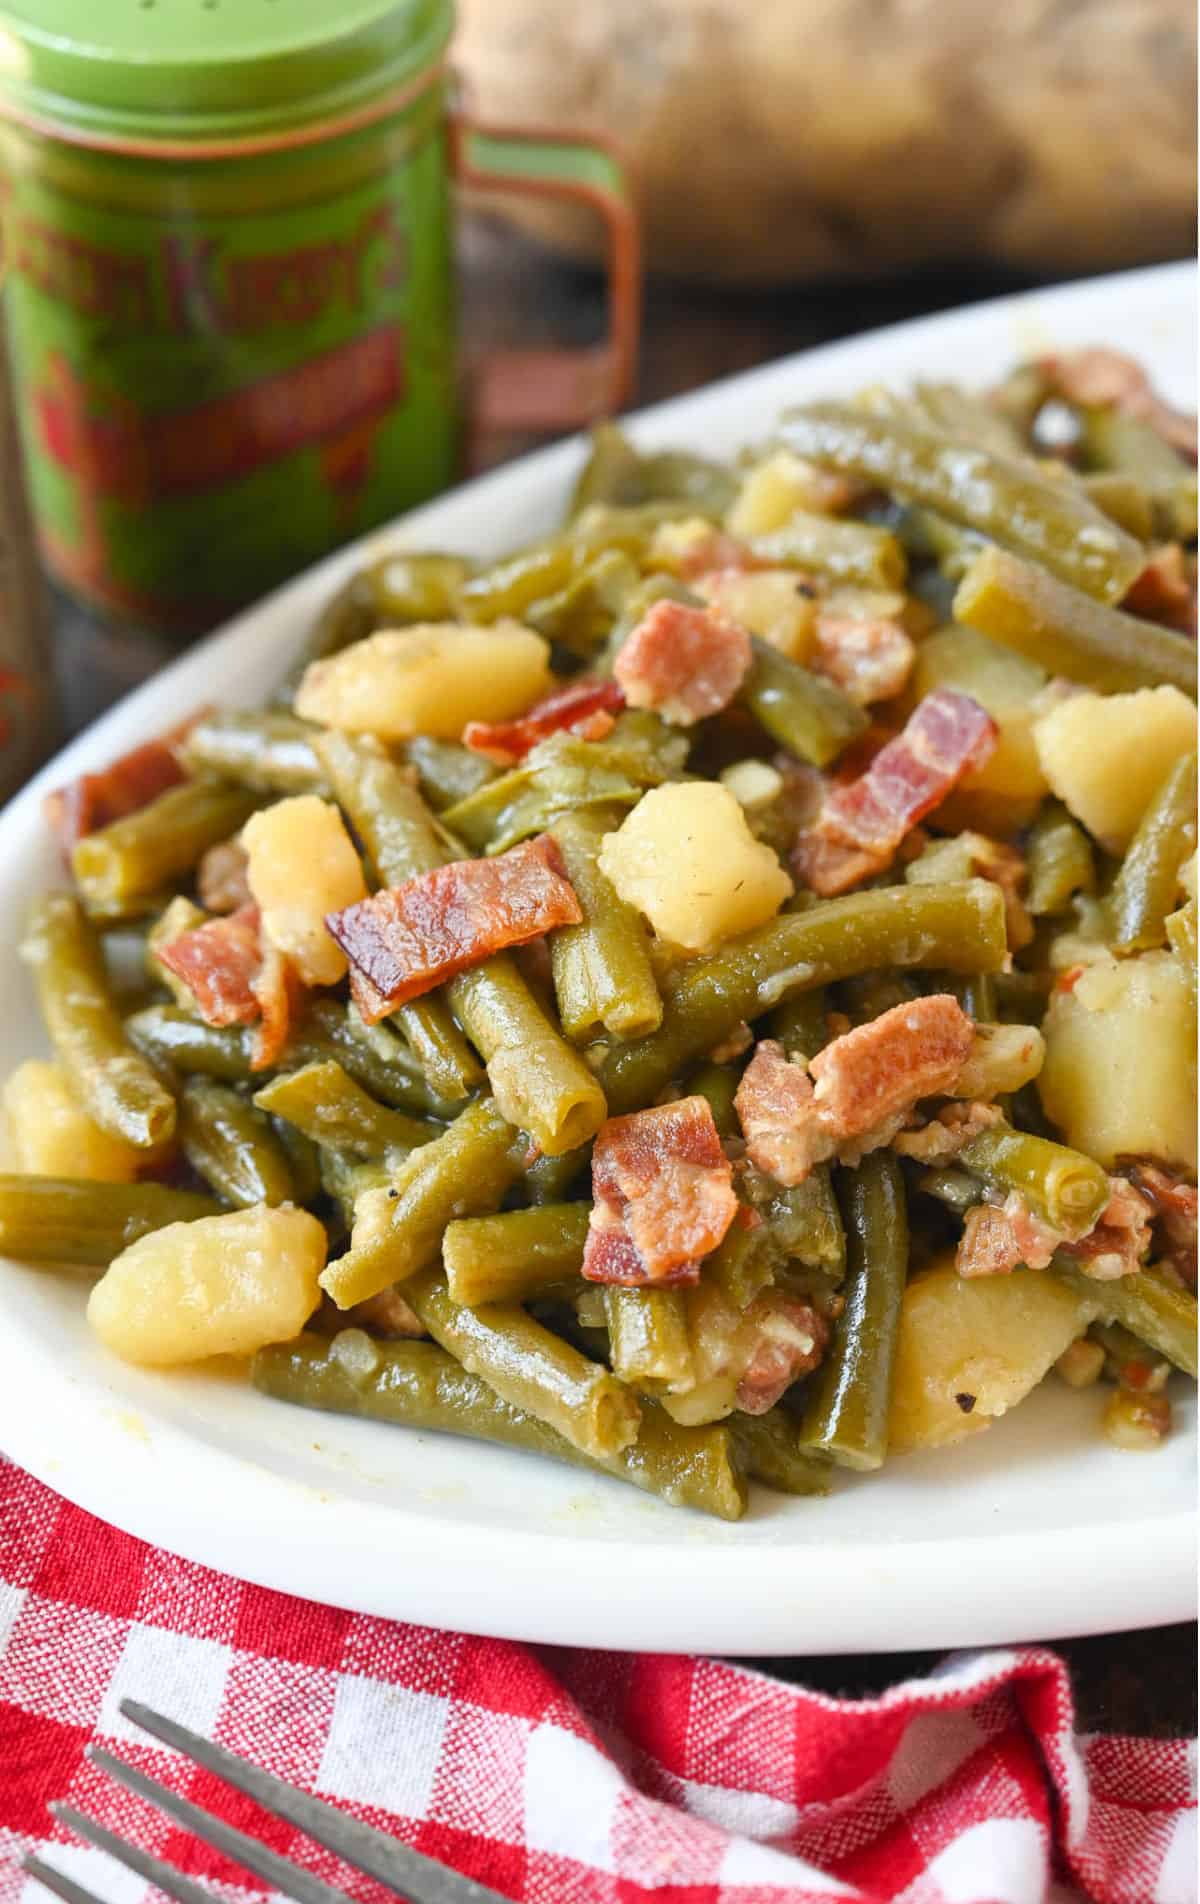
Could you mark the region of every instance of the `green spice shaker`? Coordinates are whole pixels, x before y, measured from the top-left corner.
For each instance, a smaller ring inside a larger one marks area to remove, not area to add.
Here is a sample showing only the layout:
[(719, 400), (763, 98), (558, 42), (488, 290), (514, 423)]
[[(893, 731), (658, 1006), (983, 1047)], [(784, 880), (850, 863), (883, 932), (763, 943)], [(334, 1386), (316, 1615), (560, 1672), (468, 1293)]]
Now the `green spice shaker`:
[(597, 350), (511, 353), (480, 368), (473, 401), (477, 420), (562, 428), (621, 403), (629, 381), (637, 316), (637, 233), (619, 165), (610, 152), (566, 134), (483, 131), (458, 114), (446, 54), (454, 20), (450, 0), (0, 0), (0, 206), (8, 271), (5, 301), (31, 497), (41, 550), (54, 579), (110, 622), (177, 638), (197, 633), (339, 544), (437, 492), (455, 476), (464, 426), (456, 351), (450, 180), (585, 198), (607, 219), (611, 252), (609, 336)]

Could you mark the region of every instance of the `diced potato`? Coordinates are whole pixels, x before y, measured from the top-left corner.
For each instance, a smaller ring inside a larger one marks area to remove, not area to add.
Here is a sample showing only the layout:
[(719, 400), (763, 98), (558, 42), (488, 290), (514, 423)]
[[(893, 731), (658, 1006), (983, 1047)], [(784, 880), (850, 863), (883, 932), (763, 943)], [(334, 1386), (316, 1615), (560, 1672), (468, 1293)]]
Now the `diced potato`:
[(1044, 1062), (1045, 1044), (1041, 1033), (1035, 1026), (1015, 1024), (991, 1024), (977, 1026), (971, 1050), (955, 1082), (955, 1095), (965, 1099), (975, 1099), (990, 1102), (996, 1097), (1017, 1091), (1038, 1076)]
[(3, 1088), (3, 1105), (8, 1125), (10, 1150), (15, 1168), (24, 1173), (82, 1178), (113, 1183), (133, 1182), (148, 1153), (100, 1129), (76, 1100), (65, 1072), (55, 1063), (29, 1059), (10, 1075)]
[(742, 807), (752, 811), (769, 804), (778, 798), (784, 787), (783, 777), (777, 769), (768, 763), (757, 759), (748, 758), (734, 763), (722, 770), (719, 776), (720, 782), (732, 792)]
[(773, 916), (793, 888), (773, 851), (753, 838), (738, 800), (726, 787), (710, 782), (667, 784), (647, 793), (618, 829), (604, 838), (599, 865), (622, 898), (643, 913), (659, 936), (692, 951), (704, 950)]
[(706, 598), (719, 614), (738, 623), (795, 661), (804, 662), (811, 649), (816, 625), (818, 602), (810, 587), (794, 568), (743, 572), (727, 570), (717, 572), (705, 585)]
[(727, 528), (735, 535), (749, 537), (768, 534), (780, 528), (799, 510), (828, 514), (845, 505), (848, 490), (845, 480), (822, 470), (785, 450), (779, 450), (749, 470), (726, 517)]
[(1034, 722), (1034, 742), (1048, 784), (1074, 815), (1110, 853), (1125, 851), (1152, 796), (1174, 762), (1196, 746), (1196, 706), (1174, 685), (1126, 693), (1108, 695), (1086, 692), (1061, 700)]
[(969, 827), (1002, 839), (1030, 823), (1048, 787), (1038, 758), (1032, 731), (1035, 713), (1031, 704), (1046, 681), (1045, 672), (1029, 660), (969, 629), (954, 627), (937, 632), (919, 645), (909, 689), (914, 702), (939, 687), (953, 688), (971, 696), (991, 714), (999, 729), (997, 745), (985, 765), (966, 774), (948, 798), (937, 809), (936, 824), (947, 832)]
[(325, 916), (365, 898), (367, 890), (360, 860), (337, 808), (313, 794), (285, 798), (251, 816), (240, 835), (248, 856), (247, 883), (262, 916), (262, 928), (270, 942), (287, 957), (306, 984), (331, 985), (345, 975), (348, 960), (325, 928)]
[(1150, 1155), (1193, 1172), (1196, 1165), (1196, 1017), (1187, 974), (1172, 953), (1156, 950), (1120, 962), (1108, 956), (1089, 965), (1070, 990), (1055, 994), (1043, 1022), (1047, 1055), (1037, 1084), (1045, 1110), (1068, 1142), (1110, 1168), (1119, 1155)]
[(87, 1306), (88, 1320), (106, 1346), (125, 1360), (149, 1366), (171, 1366), (222, 1354), (247, 1355), (270, 1343), (289, 1340), (300, 1331), (320, 1300), (318, 1278), (326, 1260), (326, 1231), (313, 1215), (290, 1206), (259, 1206), (169, 1226), (140, 1238), (117, 1258), (93, 1290)]
[(1189, 899), (1193, 901), (1197, 900), (1200, 884), (1198, 880), (1198, 854), (1194, 851), (1179, 869), (1178, 880), (1179, 889)]
[(308, 666), (296, 698), (296, 710), (303, 718), (347, 731), (375, 733), (391, 739), (407, 739), (419, 734), (458, 740), (468, 720), (499, 721), (519, 715), (551, 687), (548, 644), (541, 636), (512, 620), (500, 620), (486, 629), (448, 624), (421, 624), (400, 630), (384, 630)]
[(1045, 1272), (1020, 1269), (1008, 1275), (970, 1279), (960, 1278), (949, 1259), (912, 1278), (905, 1291), (897, 1346), (888, 1443), (892, 1453), (946, 1445), (978, 1432), (1022, 1400), (1037, 1384), (1098, 1312), (1089, 1298), (1077, 1296)]

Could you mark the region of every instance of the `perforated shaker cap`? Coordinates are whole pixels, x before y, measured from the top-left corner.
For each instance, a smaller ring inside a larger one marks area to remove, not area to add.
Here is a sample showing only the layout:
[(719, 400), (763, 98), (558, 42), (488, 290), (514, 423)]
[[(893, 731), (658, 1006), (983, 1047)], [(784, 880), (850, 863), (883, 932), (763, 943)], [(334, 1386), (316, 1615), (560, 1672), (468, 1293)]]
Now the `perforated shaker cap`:
[(0, 0), (0, 110), (86, 141), (177, 142), (253, 139), (346, 113), (414, 77), (442, 55), (453, 26), (453, 0)]

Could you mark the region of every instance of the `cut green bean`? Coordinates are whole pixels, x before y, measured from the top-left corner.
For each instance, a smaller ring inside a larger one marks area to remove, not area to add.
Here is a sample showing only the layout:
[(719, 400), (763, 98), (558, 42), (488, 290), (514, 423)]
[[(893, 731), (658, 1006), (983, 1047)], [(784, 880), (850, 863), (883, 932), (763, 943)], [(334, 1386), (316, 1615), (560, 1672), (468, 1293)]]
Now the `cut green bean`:
[(1130, 534), (1144, 542), (1151, 542), (1155, 532), (1155, 511), (1153, 499), (1145, 485), (1132, 476), (1115, 471), (1105, 471), (1084, 475), (1081, 479), (1083, 489), (1093, 503), (1107, 516)]
[(274, 710), (263, 712), (228, 711), (204, 713), (188, 732), (184, 754), (193, 771), (218, 777), (260, 793), (291, 795), (307, 793), (327, 794), (328, 786), (311, 744), (316, 729), (292, 714)]
[(589, 1202), (547, 1204), (490, 1215), (462, 1218), (449, 1223), (442, 1239), (442, 1256), (450, 1293), (455, 1301), (471, 1307), (494, 1302), (521, 1302), (556, 1285), (573, 1283), (580, 1275), (590, 1213)]
[(724, 1424), (730, 1432), (739, 1462), (750, 1478), (781, 1492), (797, 1496), (822, 1496), (830, 1491), (831, 1464), (827, 1459), (800, 1446), (798, 1424), (793, 1416), (780, 1405), (762, 1416), (752, 1416), (735, 1411)]
[(1084, 457), (1090, 468), (1113, 472), (1135, 481), (1151, 500), (1154, 518), (1152, 528), (1162, 535), (1185, 542), (1194, 541), (1197, 533), (1197, 474), (1148, 423), (1110, 407), (1089, 407), (1079, 409)]
[(288, 1161), (294, 1187), (294, 1201), (303, 1206), (309, 1206), (318, 1198), (322, 1190), (319, 1147), (296, 1126), (281, 1118), (271, 1118), (271, 1127)]
[(860, 1471), (879, 1468), (886, 1457), (893, 1367), (909, 1256), (907, 1212), (903, 1179), (898, 1161), (889, 1150), (870, 1153), (855, 1170), (839, 1173), (839, 1192), (847, 1237), (848, 1263), (844, 1309), (837, 1320), (826, 1359), (814, 1373), (798, 1436), (799, 1447)]
[(633, 1387), (653, 1394), (687, 1387), (694, 1378), (686, 1301), (682, 1290), (610, 1286), (603, 1293), (611, 1366), (616, 1376)]
[(381, 1160), (364, 1161), (352, 1153), (340, 1151), (324, 1145), (317, 1150), (321, 1189), (335, 1204), (347, 1231), (352, 1228), (356, 1204), (359, 1197), (369, 1190), (387, 1190), (391, 1183), (391, 1168)]
[(524, 623), (543, 635), (559, 649), (584, 661), (593, 662), (606, 644), (618, 619), (641, 580), (639, 570), (624, 552), (610, 549), (580, 569), (562, 589), (532, 604), (525, 610)]
[(819, 1270), (833, 1284), (841, 1283), (846, 1267), (846, 1247), (844, 1231), (828, 1165), (818, 1165), (800, 1185), (783, 1186), (755, 1172), (746, 1171), (743, 1182), (746, 1196), (763, 1220), (781, 1260)]
[(194, 1077), (186, 1082), (180, 1095), (178, 1131), (182, 1152), (188, 1163), (226, 1204), (245, 1208), (261, 1202), (275, 1206), (295, 1199), (296, 1187), (287, 1154), (274, 1133), (267, 1117), (233, 1089), (208, 1078)]
[(575, 1042), (585, 1042), (604, 1031), (624, 1040), (655, 1030), (662, 1019), (662, 1006), (649, 956), (646, 931), (636, 910), (620, 898), (598, 867), (598, 856), (603, 839), (619, 821), (620, 815), (607, 809), (563, 815), (552, 830), (584, 917), (581, 924), (556, 931), (549, 940), (557, 1007), (564, 1032)]
[(756, 636), (752, 641), (753, 657), (751, 667), (741, 690), (740, 699), (768, 735), (793, 754), (815, 766), (825, 767), (868, 727), (867, 715), (830, 681), (812, 673)]
[(87, 909), (106, 915), (137, 902), (147, 901), (191, 870), (207, 849), (237, 832), (258, 803), (259, 796), (242, 787), (196, 779), (172, 788), (139, 810), (77, 841), (72, 853), (73, 874)]
[(540, 1155), (524, 1170), (524, 1185), (532, 1203), (539, 1206), (569, 1201), (573, 1195), (584, 1194), (580, 1187), (585, 1181), (590, 1165), (592, 1147), (589, 1143), (553, 1157)]
[(219, 1214), (223, 1206), (212, 1197), (148, 1182), (127, 1184), (78, 1179), (13, 1174), (0, 1176), (0, 1253), (22, 1261), (78, 1264), (103, 1269), (139, 1237), (166, 1225)]
[(740, 1070), (733, 1064), (708, 1062), (700, 1067), (688, 1080), (688, 1094), (702, 1096), (709, 1105), (718, 1133), (723, 1140), (740, 1136), (740, 1126), (734, 1102), (740, 1079)]
[(430, 736), (417, 736), (404, 744), (404, 757), (418, 774), (421, 792), (429, 806), (437, 812), (467, 797), (498, 776), (499, 769), (483, 756), (458, 743)]
[(998, 543), (1103, 602), (1120, 601), (1144, 564), (1144, 547), (1104, 516), (1077, 486), (1058, 482), (1040, 471), (1032, 461), (961, 444), (907, 418), (873, 415), (842, 404), (816, 404), (791, 413), (781, 429), (785, 443), (799, 456), (850, 475), (932, 509)]
[(650, 1404), (645, 1407), (637, 1442), (617, 1454), (587, 1457), (545, 1422), (501, 1399), (490, 1386), (431, 1341), (375, 1341), (359, 1330), (346, 1330), (329, 1341), (311, 1334), (258, 1352), (251, 1377), (259, 1391), (289, 1403), (423, 1430), (450, 1433), (517, 1448), (614, 1476), (672, 1504), (736, 1521), (745, 1510), (745, 1489), (734, 1463), (731, 1439), (727, 1427), (680, 1428)]
[(839, 583), (889, 592), (903, 586), (907, 567), (903, 548), (893, 531), (866, 523), (796, 510), (779, 530), (752, 538), (749, 543), (755, 557), (767, 563), (813, 569)]
[(1197, 1301), (1194, 1295), (1148, 1268), (1106, 1282), (1085, 1276), (1061, 1253), (1054, 1258), (1053, 1273), (1077, 1293), (1091, 1300), (1105, 1318), (1121, 1325), (1194, 1379), (1197, 1375)]
[(154, 1148), (172, 1137), (176, 1120), (175, 1102), (144, 1058), (130, 1042), (110, 992), (99, 943), (76, 898), (64, 892), (46, 893), (35, 906), (20, 952), (32, 971), (47, 1032), (84, 1108), (100, 1127), (140, 1148)]
[(437, 1342), (511, 1405), (547, 1423), (582, 1452), (594, 1457), (617, 1456), (637, 1439), (641, 1413), (636, 1396), (605, 1367), (592, 1361), (514, 1304), (493, 1304), (474, 1310), (454, 1302), (440, 1270), (428, 1270), (405, 1285), (405, 1298)]
[(1191, 900), (1184, 906), (1169, 914), (1165, 922), (1165, 932), (1170, 949), (1183, 964), (1194, 998), (1196, 993), (1198, 975), (1197, 968), (1200, 945), (1198, 941), (1198, 908), (1196, 900)]
[(1051, 574), (994, 547), (984, 550), (973, 562), (954, 597), (954, 619), (1068, 679), (1110, 692), (1169, 683), (1194, 696), (1196, 689), (1196, 645), (1186, 637), (1095, 600)]
[(1163, 945), (1167, 915), (1175, 909), (1180, 868), (1197, 847), (1197, 756), (1195, 752), (1173, 763), (1143, 815), (1105, 903), (1114, 946), (1119, 952), (1130, 953)]
[(616, 423), (604, 422), (593, 428), (589, 456), (573, 493), (570, 512), (574, 517), (590, 506), (601, 504), (628, 507), (667, 498), (693, 505), (695, 513), (719, 518), (731, 504), (737, 491), (737, 479), (727, 467), (690, 453), (675, 451), (640, 453)]
[(1066, 1146), (1017, 1129), (1002, 1120), (972, 1137), (959, 1153), (962, 1166), (1000, 1190), (1018, 1192), (1036, 1215), (1068, 1239), (1075, 1241), (1093, 1228), (1109, 1199), (1110, 1189), (1107, 1174), (1093, 1159)]
[(1061, 803), (1049, 799), (1041, 808), (1031, 829), (1026, 849), (1027, 879), (1026, 907), (1035, 917), (1052, 916), (1066, 911), (1076, 893), (1094, 891), (1096, 879), (1093, 849), (1087, 835)]
[(957, 972), (999, 970), (1007, 955), (1003, 895), (991, 881), (973, 880), (958, 884), (866, 890), (818, 904), (799, 914), (784, 915), (728, 943), (713, 954), (690, 961), (660, 983), (664, 1004), (664, 1021), (656, 1033), (610, 1050), (599, 1074), (613, 1114), (635, 1109), (649, 1102), (690, 1063), (718, 1045), (742, 1021), (752, 1022), (796, 993), (809, 991), (855, 974), (887, 966), (941, 968)]
[(282, 1072), (255, 1094), (254, 1103), (262, 1110), (287, 1121), (316, 1143), (367, 1157), (390, 1156), (397, 1161), (440, 1134), (439, 1127), (420, 1121), (375, 1100), (335, 1059), (307, 1063), (295, 1071)]
[(808, 1060), (818, 1054), (829, 1041), (826, 997), (820, 989), (793, 994), (775, 1010), (770, 1019), (770, 1034), (782, 1044), (789, 1057), (802, 1056)]

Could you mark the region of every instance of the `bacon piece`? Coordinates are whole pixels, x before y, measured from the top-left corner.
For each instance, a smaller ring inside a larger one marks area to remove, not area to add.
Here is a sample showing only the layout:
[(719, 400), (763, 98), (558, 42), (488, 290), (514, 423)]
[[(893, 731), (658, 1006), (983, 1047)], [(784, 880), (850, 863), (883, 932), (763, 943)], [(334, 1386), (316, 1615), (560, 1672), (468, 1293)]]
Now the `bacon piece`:
[(1197, 596), (1195, 575), (1190, 570), (1181, 545), (1173, 542), (1161, 546), (1152, 552), (1144, 568), (1127, 591), (1122, 606), (1131, 613), (1176, 629), (1195, 639), (1197, 632)]
[(964, 773), (983, 764), (994, 750), (998, 732), (995, 722), (977, 702), (958, 691), (940, 688), (922, 700), (899, 735), (884, 745), (858, 780), (829, 792), (816, 823), (796, 841), (791, 863), (799, 878), (824, 897), (842, 893), (887, 866), (907, 833), (947, 795)]
[(760, 1042), (739, 1086), (735, 1102), (752, 1163), (789, 1186), (804, 1181), (815, 1164), (838, 1154), (849, 1162), (891, 1140), (918, 1100), (950, 1091), (975, 1040), (973, 1023), (952, 995), (938, 994), (895, 1007), (866, 1024), (835, 1038), (805, 1069), (788, 1061), (780, 1043)]
[(829, 1327), (824, 1317), (809, 1304), (780, 1291), (770, 1290), (756, 1298), (745, 1313), (744, 1321), (757, 1333), (753, 1348), (739, 1380), (735, 1397), (737, 1407), (747, 1415), (765, 1414), (794, 1382), (815, 1368), (822, 1359), (829, 1339)]
[(1059, 1233), (1039, 1221), (1028, 1208), (1020, 1194), (1013, 1191), (1000, 1206), (985, 1201), (968, 1211), (956, 1256), (956, 1270), (965, 1278), (1008, 1273), (1019, 1267), (1043, 1268), (1048, 1265), (1061, 1240)]
[(712, 528), (706, 536), (699, 536), (677, 555), (676, 566), (681, 579), (692, 582), (719, 569), (743, 574), (769, 565), (764, 560), (756, 556), (747, 544), (725, 531)]
[(403, 1297), (398, 1287), (392, 1286), (338, 1314), (339, 1328), (356, 1327), (378, 1336), (417, 1339), (427, 1335), (424, 1326)]
[(567, 730), (586, 740), (600, 740), (613, 728), (613, 715), (624, 706), (624, 694), (614, 681), (583, 679), (566, 684), (535, 704), (525, 715), (510, 721), (493, 723), (474, 721), (467, 723), (462, 736), (465, 746), (504, 767), (519, 763), (536, 743), (555, 732)]
[(739, 1210), (730, 1164), (723, 1151), (710, 1107), (704, 1097), (694, 1096), (605, 1121), (595, 1141), (592, 1165), (593, 1204), (582, 1274), (593, 1282), (630, 1284), (696, 1282), (701, 1260), (719, 1245)]
[(261, 939), (261, 963), (251, 986), (261, 1017), (254, 1039), (250, 1067), (255, 1071), (270, 1068), (277, 1063), (286, 1045), (292, 1021), (299, 1015), (304, 993), (302, 981), (284, 954), (263, 935)]
[(262, 962), (258, 907), (249, 903), (227, 917), (213, 920), (187, 931), (158, 949), (159, 961), (182, 980), (194, 996), (204, 1021), (213, 1026), (256, 1023), (262, 1011), (253, 987)]
[(614, 674), (630, 707), (654, 709), (669, 721), (685, 727), (728, 706), (740, 687), (751, 664), (751, 640), (744, 627), (704, 610), (671, 600), (658, 600), (629, 633), (614, 662)]
[(326, 916), (326, 927), (376, 996), (364, 991), (369, 1023), (504, 948), (525, 944), (552, 928), (580, 923), (583, 915), (554, 840), (545, 833), (492, 859), (453, 862)]
[(1062, 1252), (1074, 1262), (1082, 1273), (1097, 1280), (1115, 1280), (1136, 1270), (1148, 1252), (1154, 1211), (1152, 1201), (1122, 1177), (1110, 1178), (1110, 1199), (1093, 1229), (1082, 1239), (1061, 1244)]
[(200, 901), (206, 911), (219, 914), (232, 913), (253, 902), (248, 882), (248, 854), (239, 839), (233, 838), (214, 845), (202, 855), (197, 871), (197, 889)]
[(955, 1160), (969, 1141), (1001, 1119), (1001, 1111), (996, 1105), (975, 1100), (944, 1105), (929, 1122), (911, 1130), (901, 1130), (893, 1139), (893, 1148), (897, 1153), (929, 1166), (941, 1167)]
[(898, 622), (884, 617), (862, 618), (824, 613), (818, 615), (815, 631), (815, 647), (808, 665), (833, 681), (859, 706), (896, 697), (906, 685), (916, 652), (912, 640)]
[(144, 807), (159, 795), (188, 778), (169, 737), (149, 741), (97, 771), (85, 773), (65, 787), (48, 793), (43, 804), (44, 812), (64, 851), (68, 853), (78, 840)]
[(1156, 1253), (1172, 1267), (1189, 1288), (1195, 1290), (1197, 1279), (1198, 1192), (1196, 1186), (1180, 1178), (1153, 1159), (1123, 1159), (1118, 1162), (1142, 1193), (1150, 1199), (1155, 1211), (1155, 1233)]
[(1142, 365), (1129, 355), (1106, 347), (1092, 347), (1040, 359), (1039, 367), (1052, 384), (1056, 394), (1068, 401), (1088, 406), (1111, 407), (1128, 416), (1147, 423), (1182, 456), (1197, 461), (1197, 425), (1195, 415), (1177, 411), (1156, 394)]

